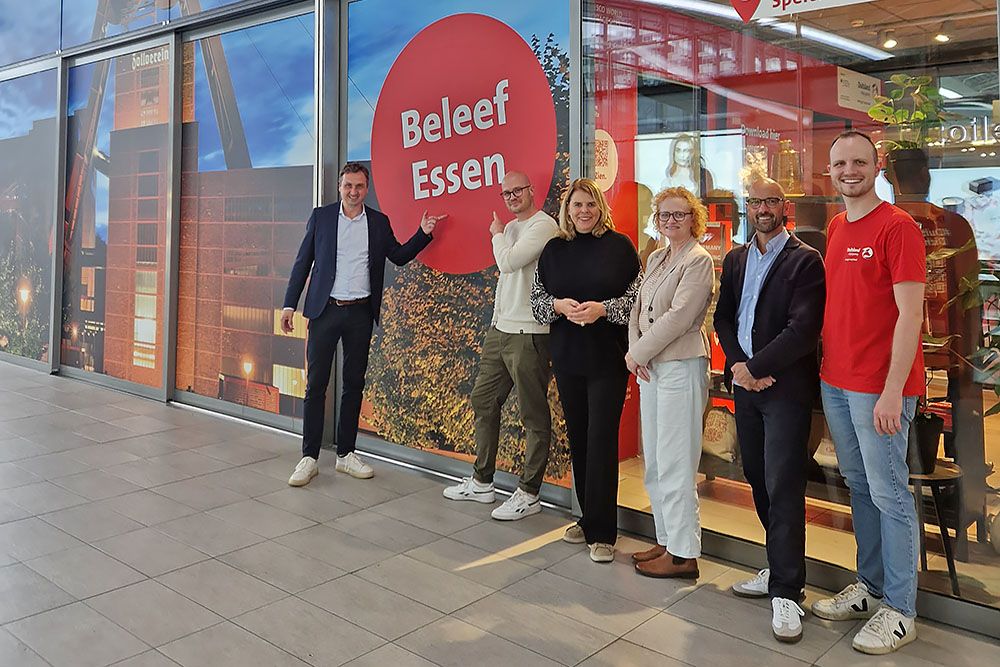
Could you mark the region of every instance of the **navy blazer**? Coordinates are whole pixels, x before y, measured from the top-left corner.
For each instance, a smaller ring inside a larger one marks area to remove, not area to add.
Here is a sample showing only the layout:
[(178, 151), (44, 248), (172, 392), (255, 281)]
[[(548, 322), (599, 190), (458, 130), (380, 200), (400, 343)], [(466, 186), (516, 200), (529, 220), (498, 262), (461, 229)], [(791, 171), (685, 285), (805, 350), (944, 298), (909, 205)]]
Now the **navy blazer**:
[[(283, 307), (296, 309), (307, 275), (310, 279), (303, 309), (304, 316), (310, 320), (319, 317), (328, 303), (335, 279), (339, 216), (341, 201), (314, 209), (308, 221), (305, 234), (290, 274)], [(388, 217), (375, 209), (365, 206), (368, 228), (368, 250), (371, 293), (369, 303), (374, 321), (379, 324), (386, 258), (400, 267), (412, 260), (433, 239), (419, 228), (405, 244), (400, 244), (394, 235)]]
[(723, 264), (719, 297), (714, 316), (714, 327), (726, 357), (725, 376), (728, 384), (733, 363), (746, 362), (748, 370), (755, 378), (774, 377), (775, 384), (764, 390), (763, 394), (812, 403), (815, 399), (819, 387), (818, 342), (822, 327), (825, 301), (825, 268), (820, 253), (791, 235), (775, 260), (764, 280), (756, 307), (751, 335), (755, 353), (749, 361), (738, 341), (738, 313), (743, 289), (749, 244), (738, 246), (726, 255)]

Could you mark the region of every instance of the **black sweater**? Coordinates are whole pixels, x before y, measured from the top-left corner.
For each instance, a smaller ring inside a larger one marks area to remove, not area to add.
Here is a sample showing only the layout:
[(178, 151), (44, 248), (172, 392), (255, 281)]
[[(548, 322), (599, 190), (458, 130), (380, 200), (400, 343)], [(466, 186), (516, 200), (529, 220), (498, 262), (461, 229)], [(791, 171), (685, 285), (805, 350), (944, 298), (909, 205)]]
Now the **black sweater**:
[[(579, 234), (572, 240), (555, 238), (546, 245), (539, 259), (531, 298), (533, 314), (538, 322), (550, 324), (550, 345), (553, 367), (556, 373), (595, 376), (628, 373), (623, 359), (628, 349), (627, 332), (628, 318), (641, 281), (639, 258), (631, 241), (625, 235), (609, 231), (599, 237), (589, 234)], [(556, 298), (571, 298), (580, 302), (595, 301), (604, 303), (608, 314), (590, 325), (580, 326), (555, 313), (552, 303)]]

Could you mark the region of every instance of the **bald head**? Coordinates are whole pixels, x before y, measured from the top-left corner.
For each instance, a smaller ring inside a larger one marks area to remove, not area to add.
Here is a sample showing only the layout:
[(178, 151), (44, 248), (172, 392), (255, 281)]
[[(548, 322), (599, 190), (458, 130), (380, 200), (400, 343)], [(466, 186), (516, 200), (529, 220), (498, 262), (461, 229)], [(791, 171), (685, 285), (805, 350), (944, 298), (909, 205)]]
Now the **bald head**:
[(761, 248), (772, 238), (781, 232), (786, 222), (787, 203), (783, 189), (776, 181), (768, 178), (760, 178), (749, 187), (747, 202), (749, 220), (756, 232), (756, 236)]
[(785, 195), (783, 188), (775, 181), (769, 178), (763, 177), (755, 180), (748, 191), (749, 196), (758, 198), (777, 197), (784, 199)]
[(512, 213), (520, 220), (525, 220), (534, 215), (537, 211), (534, 200), (534, 192), (527, 174), (520, 171), (507, 171), (501, 183), (501, 194), (508, 209)]

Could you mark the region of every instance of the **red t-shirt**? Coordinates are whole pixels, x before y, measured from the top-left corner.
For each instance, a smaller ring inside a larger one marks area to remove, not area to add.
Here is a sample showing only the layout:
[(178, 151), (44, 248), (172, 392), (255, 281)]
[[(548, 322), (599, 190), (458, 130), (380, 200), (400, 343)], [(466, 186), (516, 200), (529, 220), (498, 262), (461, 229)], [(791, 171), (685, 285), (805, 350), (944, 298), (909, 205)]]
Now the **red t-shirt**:
[[(879, 394), (883, 391), (890, 364), (893, 333), (899, 313), (894, 298), (893, 285), (902, 282), (926, 282), (925, 243), (921, 229), (909, 214), (884, 201), (867, 215), (854, 222), (847, 222), (846, 213), (835, 215), (828, 228), (826, 263), (826, 299), (823, 332), (823, 355), (821, 376), (828, 384), (850, 391)], [(919, 346), (903, 390), (904, 397), (924, 394), (925, 380), (922, 350)]]

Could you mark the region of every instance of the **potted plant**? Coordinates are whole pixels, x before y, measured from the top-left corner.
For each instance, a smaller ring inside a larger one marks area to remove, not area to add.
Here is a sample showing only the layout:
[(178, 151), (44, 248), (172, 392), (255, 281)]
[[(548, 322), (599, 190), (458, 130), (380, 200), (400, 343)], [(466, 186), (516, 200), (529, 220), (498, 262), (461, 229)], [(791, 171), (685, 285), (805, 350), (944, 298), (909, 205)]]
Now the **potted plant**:
[(894, 172), (905, 171), (911, 162), (919, 160), (926, 163), (926, 147), (940, 132), (942, 122), (952, 117), (944, 108), (944, 100), (931, 77), (894, 74), (887, 83), (887, 95), (877, 95), (867, 113), (871, 119), (886, 124), (886, 138), (878, 143), (885, 150), (887, 161), (887, 177), (892, 181)]

